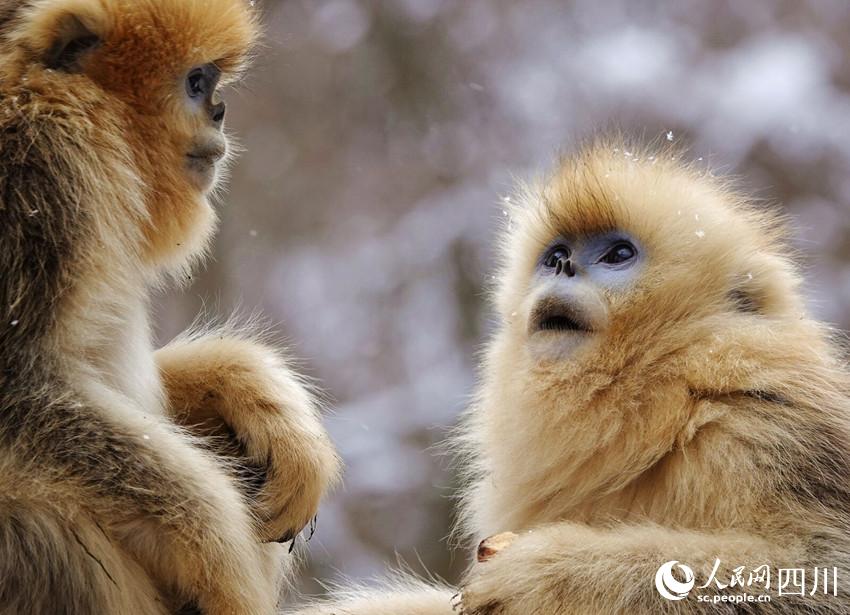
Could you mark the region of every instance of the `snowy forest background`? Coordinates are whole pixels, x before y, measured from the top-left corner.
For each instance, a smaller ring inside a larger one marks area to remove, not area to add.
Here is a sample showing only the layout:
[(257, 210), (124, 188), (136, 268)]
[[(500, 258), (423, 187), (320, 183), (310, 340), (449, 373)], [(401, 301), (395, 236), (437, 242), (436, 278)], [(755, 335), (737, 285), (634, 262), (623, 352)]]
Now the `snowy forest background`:
[(161, 342), (185, 327), (203, 307), (212, 314), (258, 309), (277, 325), (305, 370), (321, 384), (333, 409), (326, 422), (346, 462), (345, 484), (322, 509), (302, 588), (310, 594), (322, 591), (314, 579), (378, 577), (396, 558), (454, 581), (465, 563), (465, 554), (451, 552), (445, 540), (451, 520), (454, 479), (448, 460), (432, 450), (464, 407), (474, 384), (476, 351), (488, 333), (490, 315), (485, 296), (493, 253), (491, 239), (501, 217), (500, 198), (510, 192), (513, 178), (546, 169), (559, 149), (568, 151), (576, 140), (608, 125), (651, 138), (670, 132), (720, 172), (735, 172), (762, 197), (788, 208), (803, 257), (813, 312), (846, 331), (850, 326), (850, 27), (850, 4), (845, 0), (682, 0), (664, 3), (639, 0), (267, 0), (261, 4), (267, 26), (266, 42), (247, 81), (229, 96), (229, 126), (247, 149), (234, 168), (212, 261), (187, 290), (167, 294), (160, 303)]

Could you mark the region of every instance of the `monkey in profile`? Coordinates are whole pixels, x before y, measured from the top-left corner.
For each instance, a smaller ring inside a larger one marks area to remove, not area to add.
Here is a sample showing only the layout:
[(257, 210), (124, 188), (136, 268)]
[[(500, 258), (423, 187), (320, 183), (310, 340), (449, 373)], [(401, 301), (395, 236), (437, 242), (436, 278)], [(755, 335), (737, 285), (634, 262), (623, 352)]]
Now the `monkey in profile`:
[[(459, 590), (406, 584), (398, 591), (355, 591), (333, 603), (310, 607), (302, 613), (348, 615), (553, 615), (691, 613), (837, 614), (850, 612), (850, 595), (845, 586), (850, 569), (850, 390), (847, 364), (829, 329), (807, 315), (781, 220), (702, 169), (683, 163), (679, 152), (598, 140), (564, 161), (548, 179), (524, 188), (514, 202), (502, 243), (494, 300), (500, 321), (484, 355), (480, 388), (457, 445), (466, 464), (461, 528), (480, 549)], [(804, 595), (778, 593), (778, 569), (806, 569), (809, 575)], [(669, 582), (679, 594), (665, 599), (652, 581), (665, 564), (689, 566)], [(750, 584), (749, 574), (764, 565), (772, 570), (772, 579)], [(752, 602), (723, 602), (723, 595), (752, 593)], [(822, 572), (814, 584), (814, 568), (827, 569), (827, 587)]]
[(216, 219), (208, 200), (227, 152), (219, 85), (233, 80), (247, 60), (258, 26), (248, 0), (0, 0), (0, 409), (0, 614), (167, 614), (184, 608), (207, 615), (265, 615), (273, 612), (289, 558), (285, 545), (314, 517), (318, 502), (338, 473), (338, 459), (321, 424), (313, 395), (277, 352), (238, 328), (185, 336), (155, 352), (152, 346), (148, 305), (151, 289), (190, 267), (204, 251)]

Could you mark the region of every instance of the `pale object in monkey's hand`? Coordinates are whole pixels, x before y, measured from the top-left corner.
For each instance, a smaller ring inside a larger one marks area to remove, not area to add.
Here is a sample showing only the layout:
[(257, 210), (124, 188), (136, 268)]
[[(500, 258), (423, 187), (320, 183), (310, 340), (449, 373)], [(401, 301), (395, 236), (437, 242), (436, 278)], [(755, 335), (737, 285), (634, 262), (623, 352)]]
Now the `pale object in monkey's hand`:
[(512, 544), (518, 536), (514, 533), (509, 531), (497, 534), (482, 540), (477, 549), (477, 562), (482, 563), (487, 561)]

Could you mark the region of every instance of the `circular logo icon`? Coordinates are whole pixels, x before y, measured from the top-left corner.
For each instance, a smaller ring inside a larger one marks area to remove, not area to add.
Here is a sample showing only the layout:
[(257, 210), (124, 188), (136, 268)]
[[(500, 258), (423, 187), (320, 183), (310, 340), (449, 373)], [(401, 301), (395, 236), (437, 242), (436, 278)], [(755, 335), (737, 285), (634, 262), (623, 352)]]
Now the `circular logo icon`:
[[(664, 563), (658, 570), (655, 576), (655, 582), (656, 588), (660, 595), (665, 598), (672, 601), (677, 601), (686, 598), (693, 587), (695, 583), (694, 574), (691, 568), (674, 560)], [(684, 582), (680, 581), (674, 577), (673, 572), (674, 566), (678, 568), (681, 573), (684, 577)]]

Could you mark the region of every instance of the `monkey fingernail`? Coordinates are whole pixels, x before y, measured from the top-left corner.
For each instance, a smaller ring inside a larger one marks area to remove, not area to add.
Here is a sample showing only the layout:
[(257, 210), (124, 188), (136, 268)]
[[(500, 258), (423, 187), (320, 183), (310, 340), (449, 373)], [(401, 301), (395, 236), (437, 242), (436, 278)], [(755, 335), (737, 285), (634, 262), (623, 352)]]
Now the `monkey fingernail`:
[(292, 531), (288, 531), (279, 538), (275, 540), (269, 541), (272, 542), (278, 543), (280, 544), (292, 541), (294, 541), (294, 539), (297, 535), (297, 532)]
[(484, 539), (479, 545), (477, 551), (477, 562), (486, 562), (511, 544), (518, 536), (512, 532), (504, 532)]

